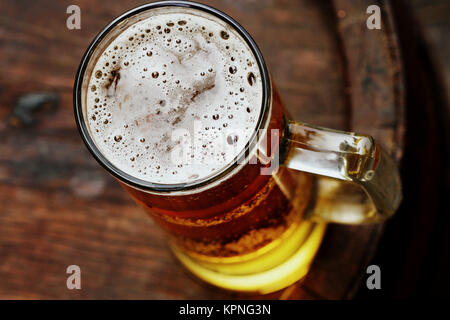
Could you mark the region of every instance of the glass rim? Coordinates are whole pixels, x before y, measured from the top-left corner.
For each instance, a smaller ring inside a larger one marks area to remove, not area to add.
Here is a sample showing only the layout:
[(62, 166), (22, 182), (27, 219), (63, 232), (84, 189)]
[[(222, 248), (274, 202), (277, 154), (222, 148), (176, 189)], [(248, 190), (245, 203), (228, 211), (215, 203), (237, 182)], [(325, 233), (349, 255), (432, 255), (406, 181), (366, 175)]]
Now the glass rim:
[[(271, 101), (271, 85), (269, 73), (261, 52), (256, 43), (250, 35), (239, 23), (229, 16), (221, 11), (207, 5), (189, 1), (159, 1), (157, 2), (149, 3), (132, 9), (120, 15), (102, 29), (91, 42), (84, 54), (81, 60), (75, 79), (73, 97), (74, 111), (77, 127), (82, 139), (90, 152), (99, 164), (115, 177), (126, 184), (139, 189), (147, 191), (162, 192), (185, 191), (203, 187), (224, 177), (235, 169), (239, 164), (241, 159), (245, 159), (256, 141), (258, 131), (265, 122)], [(165, 184), (152, 182), (140, 179), (133, 176), (120, 169), (110, 162), (97, 147), (90, 133), (83, 114), (82, 93), (82, 86), (85, 72), (91, 57), (97, 47), (108, 33), (121, 22), (133, 16), (148, 10), (161, 7), (185, 7), (204, 11), (220, 19), (232, 27), (246, 42), (257, 61), (261, 76), (262, 84), (262, 102), (260, 115), (255, 130), (245, 146), (235, 158), (221, 169), (215, 173), (200, 180), (188, 183)]]

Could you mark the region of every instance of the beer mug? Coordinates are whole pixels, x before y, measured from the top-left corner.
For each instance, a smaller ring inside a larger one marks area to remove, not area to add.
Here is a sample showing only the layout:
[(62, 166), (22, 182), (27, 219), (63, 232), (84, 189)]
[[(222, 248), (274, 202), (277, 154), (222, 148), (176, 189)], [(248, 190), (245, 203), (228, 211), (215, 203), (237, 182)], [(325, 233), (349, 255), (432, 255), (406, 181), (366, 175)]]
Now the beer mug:
[(303, 278), (307, 273), (324, 235), (327, 223), (361, 224), (382, 222), (394, 214), (401, 200), (401, 187), (398, 169), (394, 160), (370, 136), (321, 128), (292, 120), (284, 109), (261, 53), (251, 36), (235, 21), (224, 13), (205, 5), (183, 1), (166, 1), (147, 4), (124, 13), (103, 29), (89, 46), (80, 64), (74, 87), (74, 108), (77, 125), (83, 140), (95, 159), (114, 176), (135, 201), (144, 208), (155, 222), (166, 231), (171, 249), (180, 262), (192, 273), (208, 283), (224, 289), (256, 293), (267, 293), (282, 289)]

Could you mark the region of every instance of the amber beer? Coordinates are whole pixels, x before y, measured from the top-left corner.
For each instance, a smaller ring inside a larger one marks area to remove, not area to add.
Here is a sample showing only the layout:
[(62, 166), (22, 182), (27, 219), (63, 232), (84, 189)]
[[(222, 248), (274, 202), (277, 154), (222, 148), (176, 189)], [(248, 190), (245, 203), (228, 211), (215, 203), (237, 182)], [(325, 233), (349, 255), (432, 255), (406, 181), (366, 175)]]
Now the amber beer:
[(203, 280), (222, 288), (241, 291), (265, 293), (280, 289), (304, 277), (321, 242), (325, 229), (325, 222), (359, 223), (381, 221), (394, 213), (401, 198), (397, 169), (391, 159), (373, 141), (371, 137), (318, 128), (289, 120), (277, 91), (273, 85), (260, 51), (246, 31), (228, 16), (208, 6), (184, 1), (165, 1), (148, 4), (132, 10), (117, 18), (98, 35), (86, 52), (79, 69), (74, 90), (75, 114), (81, 135), (92, 154), (167, 233), (172, 250), (186, 268)]
[[(209, 166), (204, 158), (193, 159), (192, 164), (177, 164), (167, 158), (176, 146), (171, 139), (174, 129), (187, 128), (188, 134), (192, 133), (192, 122), (200, 121), (200, 137), (215, 130), (219, 138), (205, 137), (205, 143), (216, 143), (225, 135), (224, 140), (242, 125), (248, 126), (248, 130), (256, 131), (257, 119), (267, 124), (256, 138), (261, 140), (265, 132), (274, 132), (278, 134), (273, 142), (268, 134), (264, 145), (269, 151), (260, 154), (255, 143), (240, 160), (232, 159), (233, 163), (217, 162), (215, 158), (211, 159), (213, 166), (239, 166), (233, 173), (217, 179), (213, 186), (197, 187), (182, 193), (148, 191), (121, 183), (135, 200), (145, 208), (156, 222), (166, 230), (179, 247), (190, 255), (201, 259), (237, 257), (250, 254), (269, 245), (282, 236), (294, 221), (299, 221), (308, 202), (312, 181), (306, 173), (295, 173), (285, 168), (278, 169), (275, 175), (261, 174), (261, 168), (272, 165), (270, 155), (280, 154), (279, 138), (284, 142), (285, 128), (284, 111), (277, 93), (273, 91), (271, 108), (263, 115), (263, 88), (261, 74), (256, 59), (249, 46), (239, 34), (216, 17), (191, 9), (165, 8), (132, 25), (115, 37), (98, 57), (87, 86), (86, 109), (87, 122), (97, 145), (109, 159), (126, 172), (147, 181), (168, 184), (192, 183), (204, 176), (204, 170), (194, 166)], [(236, 136), (242, 150), (254, 132), (242, 132)], [(204, 144), (199, 149), (192, 151), (192, 155), (203, 151)], [(266, 164), (259, 161), (265, 154)], [(280, 151), (285, 157), (285, 150)]]

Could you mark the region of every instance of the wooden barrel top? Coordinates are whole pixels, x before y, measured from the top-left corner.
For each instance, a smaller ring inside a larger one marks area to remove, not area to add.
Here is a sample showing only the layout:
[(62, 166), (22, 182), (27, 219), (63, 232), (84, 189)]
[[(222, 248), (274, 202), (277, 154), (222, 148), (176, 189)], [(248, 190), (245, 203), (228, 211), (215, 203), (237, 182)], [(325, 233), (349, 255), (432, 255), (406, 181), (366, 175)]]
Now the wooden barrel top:
[[(75, 2), (42, 0), (38, 2), (3, 1), (0, 16), (0, 106), (0, 130), (2, 141), (0, 148), (0, 298), (53, 299), (214, 299), (224, 298), (319, 299), (336, 299), (352, 297), (376, 248), (383, 229), (382, 225), (360, 226), (330, 225), (310, 272), (303, 281), (277, 293), (262, 297), (251, 297), (222, 291), (206, 286), (187, 274), (169, 251), (161, 231), (89, 154), (77, 132), (72, 109), (72, 89), (75, 73), (83, 53), (94, 36), (111, 20), (123, 12), (145, 2), (129, 0), (113, 2), (80, 0)], [(389, 3), (381, 1), (383, 25), (381, 30), (367, 30), (366, 25), (366, 9), (371, 1), (252, 0), (240, 1), (221, 0), (217, 1), (203, 1), (231, 15), (245, 27), (258, 43), (287, 108), (295, 118), (306, 122), (337, 129), (352, 130), (372, 135), (400, 160), (403, 149), (403, 83), (396, 38)], [(22, 123), (13, 117), (18, 99), (27, 93), (55, 92), (60, 100), (56, 109), (38, 110), (31, 114), (34, 124)], [(82, 290), (67, 290), (66, 284), (68, 265), (79, 265), (82, 271)], [(81, 30), (68, 30), (65, 25), (67, 8), (72, 3), (81, 7)]]

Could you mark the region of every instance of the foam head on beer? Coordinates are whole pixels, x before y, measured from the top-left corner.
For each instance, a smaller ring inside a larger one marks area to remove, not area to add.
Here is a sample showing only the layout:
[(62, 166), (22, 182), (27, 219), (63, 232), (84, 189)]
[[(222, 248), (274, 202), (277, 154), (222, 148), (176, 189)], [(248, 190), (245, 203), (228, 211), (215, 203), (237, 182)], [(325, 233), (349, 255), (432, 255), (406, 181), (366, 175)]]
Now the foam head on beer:
[(127, 26), (106, 45), (93, 66), (86, 90), (85, 117), (91, 135), (98, 149), (113, 165), (132, 176), (149, 182), (166, 184), (189, 183), (212, 176), (228, 165), (244, 148), (255, 131), (260, 114), (262, 102), (262, 86), (259, 68), (251, 49), (238, 32), (217, 17), (196, 9), (173, 7), (164, 7), (150, 10), (143, 19)]

